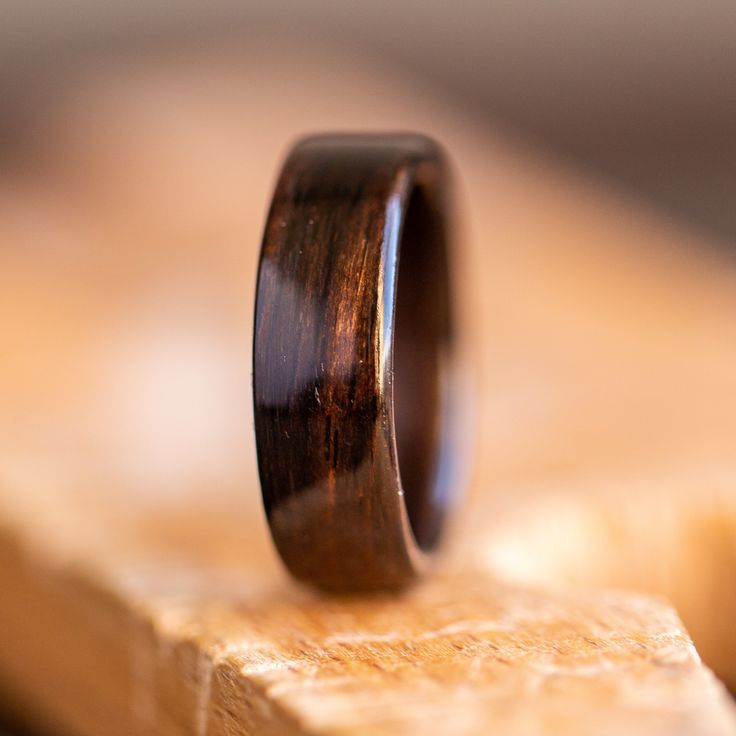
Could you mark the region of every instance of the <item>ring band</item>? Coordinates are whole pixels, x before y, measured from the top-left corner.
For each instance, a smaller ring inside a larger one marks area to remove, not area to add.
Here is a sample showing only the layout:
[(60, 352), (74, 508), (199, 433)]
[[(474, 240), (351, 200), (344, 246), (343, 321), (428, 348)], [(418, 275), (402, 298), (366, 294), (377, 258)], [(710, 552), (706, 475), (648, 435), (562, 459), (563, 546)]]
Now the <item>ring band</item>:
[(298, 579), (324, 589), (341, 592), (393, 589), (405, 586), (423, 572), (439, 543), (452, 483), (448, 406), (452, 404), (450, 373), (453, 337), (445, 192), (446, 168), (441, 150), (431, 140), (419, 135), (328, 135), (308, 138), (298, 143), (287, 158), (276, 187), (263, 236), (256, 294), (253, 361), (254, 414), (259, 472), (267, 518), (276, 547), (290, 572)]

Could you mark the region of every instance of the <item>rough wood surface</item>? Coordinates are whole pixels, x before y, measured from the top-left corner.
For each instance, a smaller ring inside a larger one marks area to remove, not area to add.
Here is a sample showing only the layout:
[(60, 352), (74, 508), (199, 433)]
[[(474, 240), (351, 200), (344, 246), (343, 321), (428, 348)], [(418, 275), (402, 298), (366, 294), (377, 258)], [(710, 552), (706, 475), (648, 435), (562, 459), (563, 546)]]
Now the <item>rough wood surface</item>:
[[(690, 234), (612, 197), (554, 163), (535, 160), (474, 124), (469, 116), (380, 71), (362, 72), (344, 56), (300, 52), (297, 64), (273, 44), (242, 51), (100, 64), (71, 75), (17, 132), (0, 185), (0, 401), (0, 681), (21, 710), (57, 732), (88, 734), (589, 733), (736, 734), (736, 717), (724, 689), (701, 662), (675, 611), (666, 601), (636, 593), (557, 589), (562, 582), (607, 582), (616, 544), (590, 538), (590, 526), (554, 523), (564, 508), (551, 500), (561, 494), (606, 517), (624, 490), (647, 546), (625, 548), (630, 573), (644, 563), (673, 565), (668, 549), (708, 576), (717, 557), (702, 553), (704, 536), (671, 534), (662, 513), (689, 515), (694, 495), (719, 491), (715, 517), (725, 549), (731, 549), (736, 387), (736, 269), (732, 260)], [(459, 515), (457, 540), (435, 578), (400, 598), (331, 600), (299, 590), (285, 578), (268, 543), (256, 483), (248, 374), (253, 283), (262, 218), (279, 158), (292, 135), (327, 128), (420, 129), (436, 136), (453, 152), (465, 194), (465, 236), (475, 248), (468, 260), (468, 342), (478, 357), (478, 461), (467, 511)], [(602, 563), (570, 567), (564, 549)], [(704, 603), (691, 621), (709, 634)], [(535, 522), (513, 520), (550, 501)], [(718, 601), (724, 616), (735, 613), (724, 592)], [(524, 537), (506, 534), (517, 523)]]

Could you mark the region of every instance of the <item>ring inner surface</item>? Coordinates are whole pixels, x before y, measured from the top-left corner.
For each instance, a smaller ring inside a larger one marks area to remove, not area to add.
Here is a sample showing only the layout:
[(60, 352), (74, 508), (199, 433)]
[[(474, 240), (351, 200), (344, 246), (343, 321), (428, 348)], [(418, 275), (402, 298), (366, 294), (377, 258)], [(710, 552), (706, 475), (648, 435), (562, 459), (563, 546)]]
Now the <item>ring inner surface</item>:
[(444, 220), (422, 186), (416, 186), (411, 194), (405, 216), (400, 247), (395, 314), (393, 355), (394, 367), (394, 418), (399, 469), (405, 504), (413, 533), (419, 547), (425, 551), (433, 549), (438, 543), (444, 509), (441, 500), (445, 494), (438, 486), (437, 470), (442, 441), (441, 417), (443, 372), (449, 348), (450, 320), (447, 259)]

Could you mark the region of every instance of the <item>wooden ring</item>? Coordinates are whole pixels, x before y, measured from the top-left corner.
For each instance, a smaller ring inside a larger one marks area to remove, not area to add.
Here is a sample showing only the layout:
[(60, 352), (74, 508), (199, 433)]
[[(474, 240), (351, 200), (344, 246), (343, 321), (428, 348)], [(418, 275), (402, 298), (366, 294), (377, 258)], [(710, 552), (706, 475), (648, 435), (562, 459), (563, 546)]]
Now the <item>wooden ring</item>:
[(440, 150), (431, 140), (419, 135), (327, 135), (304, 139), (291, 151), (278, 181), (263, 236), (256, 297), (253, 363), (254, 413), (259, 470), (266, 513), (275, 545), (292, 575), (324, 589), (343, 592), (400, 588), (424, 571), (430, 554), (437, 548), (452, 484), (448, 410), (452, 404), (449, 375), (453, 339), (445, 197), (446, 168)]

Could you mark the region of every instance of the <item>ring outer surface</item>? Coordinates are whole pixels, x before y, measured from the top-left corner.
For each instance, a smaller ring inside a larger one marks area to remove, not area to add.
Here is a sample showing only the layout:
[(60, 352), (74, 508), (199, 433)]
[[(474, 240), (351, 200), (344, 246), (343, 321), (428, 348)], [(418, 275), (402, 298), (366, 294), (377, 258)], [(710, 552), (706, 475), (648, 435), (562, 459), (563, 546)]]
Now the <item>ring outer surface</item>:
[[(431, 139), (414, 134), (317, 135), (300, 141), (290, 152), (278, 180), (264, 231), (258, 271), (253, 346), (253, 395), (258, 463), (266, 516), (279, 554), (293, 577), (326, 590), (340, 592), (391, 590), (404, 587), (427, 569), (430, 555), (418, 545), (404, 503), (395, 434), (393, 368), (394, 321), (402, 231), (411, 193), (420, 186), (440, 226), (446, 230), (446, 164), (441, 150)], [(427, 503), (446, 504), (447, 487), (428, 494)], [(450, 354), (453, 328), (449, 315), (442, 346)], [(450, 248), (444, 231), (442, 248)]]

